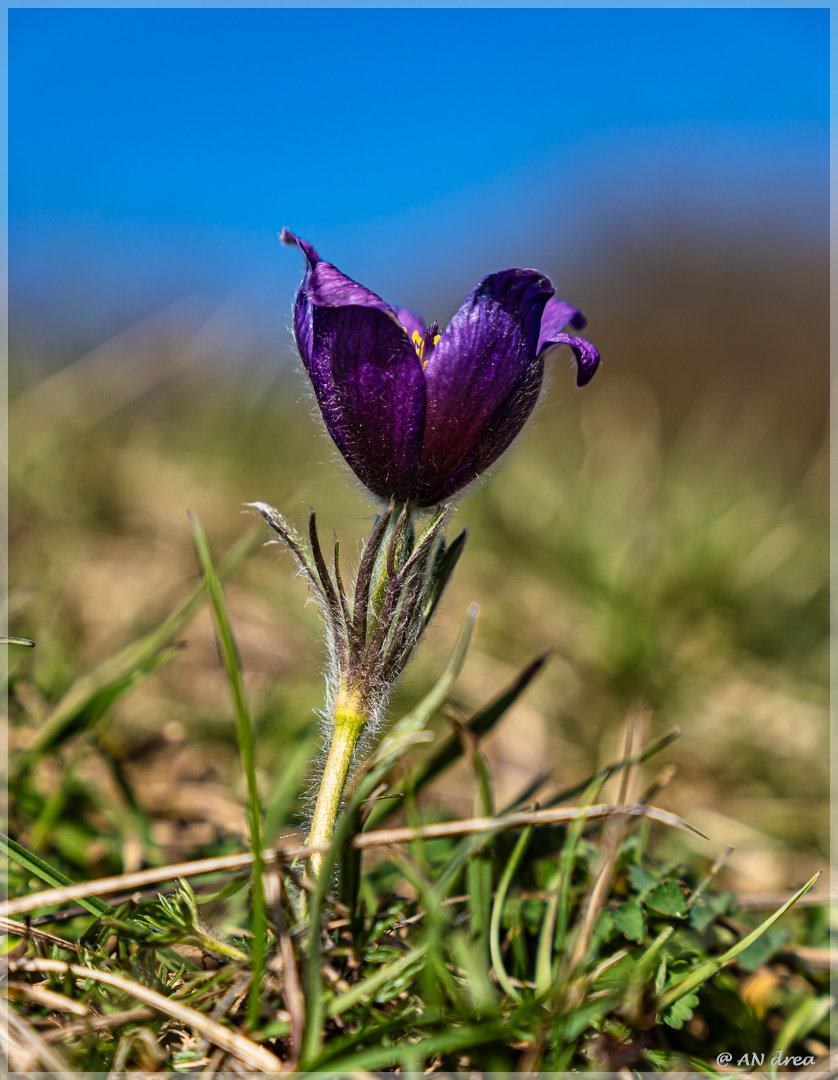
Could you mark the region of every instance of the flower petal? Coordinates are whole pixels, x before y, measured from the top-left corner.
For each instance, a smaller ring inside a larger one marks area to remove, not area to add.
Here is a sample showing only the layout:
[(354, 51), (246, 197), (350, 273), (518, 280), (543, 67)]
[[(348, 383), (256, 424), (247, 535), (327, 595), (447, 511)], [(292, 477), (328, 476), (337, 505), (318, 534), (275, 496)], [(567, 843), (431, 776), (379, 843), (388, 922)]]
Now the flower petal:
[(597, 349), (586, 339), (564, 333), (554, 333), (540, 345), (541, 355), (550, 347), (563, 344), (567, 344), (573, 351), (577, 364), (577, 386), (581, 387), (587, 384), (593, 377), (600, 363), (600, 355)]
[(542, 315), (539, 338), (538, 349), (539, 354), (547, 342), (553, 340), (552, 335), (561, 332), (569, 323), (576, 329), (583, 329), (588, 322), (580, 310), (557, 296), (553, 296), (548, 300)]
[(420, 506), (433, 506), (455, 493), (475, 479), (503, 454), (518, 434), (532, 412), (540, 394), (544, 369), (543, 361), (539, 359), (527, 369), (524, 376), (485, 424), (480, 437), (451, 475), (437, 477), (435, 488), (424, 468), (420, 477), (418, 502)]
[(362, 306), (352, 305), (341, 307), (312, 307), (312, 348), (306, 364), (325, 423), (336, 445), (361, 481), (381, 498), (409, 499), (413, 496), (420, 458), (425, 418), (425, 389), (421, 363), (405, 332), (387, 312)]
[(362, 482), (382, 498), (409, 498), (413, 492), (421, 448), (425, 411), (424, 377), (418, 356), (392, 308), (376, 295), (322, 259), (312, 246), (284, 228), (281, 241), (299, 247), (306, 259), (306, 272), (295, 300), (294, 323), (295, 338), (328, 430), (337, 447)]
[[(527, 385), (540, 384), (540, 367), (535, 378), (530, 370), (537, 362), (537, 348), (542, 312), (553, 291), (548, 279), (535, 270), (511, 269), (487, 276), (472, 290), (439, 339), (425, 368), (427, 407), (424, 442), (418, 486), (424, 499), (446, 491), (446, 479), (453, 479), (475, 457), (486, 467), (506, 448), (530, 412), (535, 398), (523, 414), (513, 409), (509, 427), (497, 414), (500, 408), (516, 400), (514, 391), (527, 379)], [(492, 438), (499, 440), (493, 450)]]

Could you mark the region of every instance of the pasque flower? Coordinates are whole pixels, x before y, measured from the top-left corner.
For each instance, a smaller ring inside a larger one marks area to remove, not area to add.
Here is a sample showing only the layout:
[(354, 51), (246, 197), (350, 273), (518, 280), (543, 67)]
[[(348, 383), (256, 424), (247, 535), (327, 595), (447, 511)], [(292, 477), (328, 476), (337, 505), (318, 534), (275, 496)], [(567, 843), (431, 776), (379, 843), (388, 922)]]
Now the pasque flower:
[(283, 229), (281, 241), (298, 247), (306, 258), (306, 271), (295, 301), (294, 324), (295, 339), (329, 433), (357, 477), (377, 496), (426, 507), (438, 504), (475, 479), (506, 450), (532, 412), (542, 385), (545, 353), (554, 346), (569, 345), (577, 361), (577, 385), (582, 386), (592, 378), (600, 361), (598, 352), (587, 340), (564, 332), (567, 326), (580, 330), (586, 323), (579, 310), (555, 296), (550, 280), (534, 269), (508, 269), (484, 277), (471, 291), (446, 328), (426, 324), (409, 310), (394, 307), (320, 257), (311, 245)]

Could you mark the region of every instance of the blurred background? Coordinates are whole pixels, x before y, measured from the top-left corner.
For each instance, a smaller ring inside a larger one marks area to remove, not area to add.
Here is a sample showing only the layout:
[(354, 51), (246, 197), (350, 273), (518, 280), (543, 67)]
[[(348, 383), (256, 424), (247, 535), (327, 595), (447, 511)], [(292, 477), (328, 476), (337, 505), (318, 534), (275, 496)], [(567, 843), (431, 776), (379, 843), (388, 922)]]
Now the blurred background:
[[(827, 766), (828, 13), (824, 10), (13, 10), (9, 14), (10, 632), (38, 642), (10, 660), (13, 751), (29, 749), (76, 681), (164, 618), (198, 580), (184, 512), (197, 511), (219, 554), (252, 525), (241, 504), (266, 499), (301, 524), (314, 505), (324, 537), (338, 531), (350, 557), (375, 510), (327, 441), (294, 353), (288, 325), (302, 259), (275, 239), (284, 224), (315, 244), (323, 256), (389, 300), (444, 322), (478, 278), (506, 266), (538, 266), (586, 315), (604, 364), (592, 384), (577, 393), (568, 356), (554, 359), (540, 408), (504, 462), (459, 502), (455, 525), (472, 531), (456, 582), (394, 704), (394, 715), (425, 691), (446, 660), (469, 601), (483, 609), (476, 644), (455, 696), (466, 716), (504, 686), (538, 652), (555, 649), (550, 667), (487, 743), (501, 806), (547, 767), (557, 791), (619, 754), (626, 714), (647, 716), (650, 733), (683, 730), (664, 758), (678, 770), (658, 798), (710, 836), (676, 844), (709, 864), (731, 843), (730, 875), (747, 892), (785, 889), (825, 863)], [(185, 647), (100, 714), (67, 731), (15, 790), (18, 839), (89, 872), (130, 869), (145, 861), (241, 847), (245, 829), (230, 707), (205, 611), (179, 635)], [(267, 801), (278, 769), (318, 741), (313, 716), (321, 697), (319, 629), (288, 557), (259, 548), (227, 584), (260, 739), (260, 766)], [(470, 813), (470, 786), (450, 776), (435, 789), (440, 812)]]

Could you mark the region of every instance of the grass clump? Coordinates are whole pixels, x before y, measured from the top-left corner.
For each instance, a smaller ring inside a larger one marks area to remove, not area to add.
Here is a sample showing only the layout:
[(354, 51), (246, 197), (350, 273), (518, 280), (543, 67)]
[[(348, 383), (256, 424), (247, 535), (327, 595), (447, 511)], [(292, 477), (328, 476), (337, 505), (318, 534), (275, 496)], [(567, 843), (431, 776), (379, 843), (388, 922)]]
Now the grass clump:
[[(396, 725), (355, 783), (315, 883), (302, 874), (303, 843), (245, 857), (251, 873), (227, 874), (209, 890), (194, 891), (188, 879), (113, 902), (110, 895), (133, 884), (130, 874), (68, 891), (66, 876), (14, 841), (9, 841), (14, 913), (26, 911), (27, 923), (6, 925), (20, 940), (6, 960), (18, 1013), (11, 1037), (17, 1068), (62, 1065), (87, 1070), (223, 1069), (237, 1063), (255, 1070), (343, 1073), (360, 1070), (610, 1070), (629, 1064), (654, 1071), (713, 1067), (706, 1050), (745, 1045), (754, 1053), (797, 1051), (814, 1060), (831, 1002), (824, 974), (792, 939), (822, 932), (817, 909), (803, 909), (778, 922), (815, 882), (817, 874), (773, 913), (744, 911), (733, 892), (714, 888), (723, 859), (701, 879), (683, 862), (662, 861), (651, 852), (657, 828), (690, 827), (652, 804), (653, 791), (640, 792), (640, 767), (672, 739), (641, 745), (642, 721), (629, 723), (624, 756), (585, 781), (582, 799), (567, 807), (567, 793), (543, 791), (544, 809), (521, 813), (521, 801), (495, 811), (491, 775), (475, 735), (501, 721), (528, 681), (526, 675), (457, 729), (474, 775), (475, 817), (421, 826), (416, 792), (450, 764), (448, 751), (405, 774), (400, 785), (411, 826), (368, 829), (372, 808), (388, 818), (398, 804), (386, 798), (394, 770), (427, 734), (425, 723), (443, 695), (439, 688)], [(227, 869), (223, 858), (214, 866), (162, 867), (152, 879)], [(26, 898), (23, 883), (33, 875), (60, 889)], [(30, 911), (74, 898), (85, 906), (30, 918)], [(446, 690), (466, 656), (461, 647), (440, 682)], [(65, 924), (61, 936), (37, 929), (48, 923)], [(600, 802), (607, 784), (618, 785), (612, 802)]]

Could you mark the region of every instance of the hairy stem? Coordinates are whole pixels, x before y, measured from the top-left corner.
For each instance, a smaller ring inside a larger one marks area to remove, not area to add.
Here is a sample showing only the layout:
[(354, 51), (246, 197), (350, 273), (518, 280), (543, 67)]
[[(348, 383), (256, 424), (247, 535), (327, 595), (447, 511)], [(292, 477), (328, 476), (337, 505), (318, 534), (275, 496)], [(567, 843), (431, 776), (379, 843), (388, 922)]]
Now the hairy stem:
[[(318, 794), (308, 840), (308, 844), (328, 843), (333, 833), (355, 747), (360, 733), (368, 719), (363, 709), (343, 690), (336, 699), (331, 742)], [(309, 861), (309, 867), (312, 878), (319, 876), (323, 860), (322, 854), (312, 854)]]

